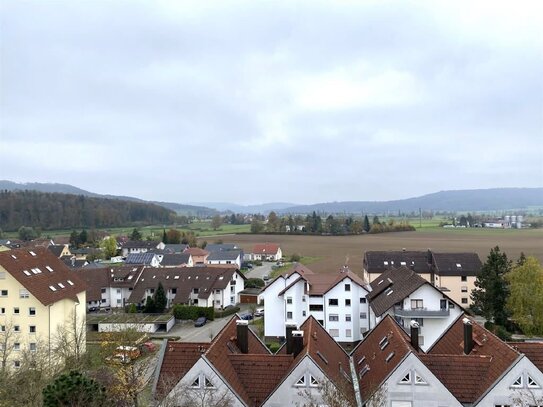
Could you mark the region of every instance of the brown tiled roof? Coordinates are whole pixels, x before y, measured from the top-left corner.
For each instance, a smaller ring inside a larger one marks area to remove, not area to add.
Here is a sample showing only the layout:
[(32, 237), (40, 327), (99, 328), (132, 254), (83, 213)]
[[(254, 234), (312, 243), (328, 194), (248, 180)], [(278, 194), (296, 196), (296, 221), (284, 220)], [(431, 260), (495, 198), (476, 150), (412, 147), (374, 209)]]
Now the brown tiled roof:
[(131, 248), (148, 248), (146, 249), (156, 248), (160, 242), (158, 241), (134, 241), (130, 240), (121, 245), (123, 246), (121, 247), (130, 249)]
[(160, 261), (160, 265), (164, 267), (167, 266), (180, 266), (185, 265), (189, 263), (191, 257), (190, 253), (174, 254), (176, 253), (172, 254), (164, 254), (161, 263)]
[(367, 251), (365, 253), (363, 262), (366, 270), (370, 273), (381, 273), (391, 268), (395, 268), (405, 266), (413, 270), (418, 273), (430, 273), (431, 269), (427, 251)]
[(405, 267), (400, 267), (387, 270), (371, 283), (372, 290), (367, 296), (371, 306), (376, 316), (380, 316), (397, 303), (404, 299), (421, 286), (425, 284), (430, 284), (426, 280), (419, 276), (416, 272)]
[(56, 257), (60, 258), (63, 251), (65, 247), (64, 245), (50, 245), (48, 248), (48, 250), (52, 252)]
[(442, 276), (476, 276), (480, 271), (482, 267), (481, 261), (476, 253), (438, 253), (432, 252), (433, 262), (433, 266), (436, 274)]
[[(310, 274), (314, 274), (314, 272), (305, 266), (299, 263), (295, 263), (294, 266), (274, 279), (274, 281), (281, 278), (285, 280), (290, 276), (295, 273), (306, 280), (305, 276)], [(272, 283), (271, 283), (267, 285), (263, 288), (262, 292), (264, 291), (273, 284), (273, 280)]]
[(543, 372), (543, 342), (509, 342), (508, 344), (514, 348), (517, 351), (526, 355), (531, 362), (540, 370)]
[[(48, 305), (63, 299), (71, 299), (77, 302), (77, 294), (86, 290), (86, 285), (76, 272), (72, 271), (61, 261), (53, 254), (45, 248), (40, 247), (29, 249), (16, 249), (0, 253), (0, 265), (8, 272), (34, 296), (44, 305)], [(54, 287), (53, 291), (50, 287)]]
[[(485, 375), (480, 377), (478, 382), (480, 385), (475, 395), (476, 400), (493, 385), (493, 384), (516, 360), (520, 356), (518, 352), (483, 327), (476, 323), (472, 318), (468, 317), (472, 321), (474, 346), (470, 354), (474, 356), (486, 356), (490, 357), (490, 363)], [(463, 320), (467, 316), (461, 315), (438, 340), (431, 348), (428, 353), (432, 355), (464, 355), (464, 325)], [(466, 376), (465, 381), (469, 380)]]
[(363, 401), (368, 400), (372, 395), (389, 375), (410, 352), (416, 353), (410, 343), (410, 338), (399, 326), (390, 315), (386, 315), (379, 323), (376, 327), (372, 329), (359, 345), (353, 350), (352, 355)]
[(256, 254), (276, 254), (279, 249), (279, 245), (270, 243), (264, 243), (262, 244), (255, 244), (253, 248), (253, 253)]
[(447, 355), (419, 354), (419, 358), (455, 397), (460, 403), (474, 403), (478, 398), (481, 393), (481, 379), (487, 375), (492, 363), (492, 357), (481, 355)]
[(203, 249), (196, 247), (187, 247), (183, 252), (183, 253), (187, 253), (193, 256), (205, 256), (209, 254), (209, 252)]
[(76, 271), (81, 279), (85, 281), (87, 286), (86, 295), (86, 301), (101, 301), (101, 289), (109, 286), (109, 280), (108, 271), (105, 267), (100, 269), (80, 269)]
[(194, 288), (199, 288), (199, 298), (208, 298), (215, 289), (225, 289), (232, 277), (236, 272), (236, 268), (223, 266), (221, 267), (194, 267), (160, 268), (145, 268), (131, 294), (129, 300), (130, 303), (140, 303), (144, 298), (146, 289), (153, 289), (158, 287), (160, 281), (166, 291), (172, 288), (176, 288), (177, 292), (172, 303), (186, 303), (189, 299), (190, 295)]
[(166, 396), (194, 365), (205, 351), (209, 348), (210, 343), (176, 342), (168, 341), (161, 366), (157, 383), (157, 397), (161, 399)]

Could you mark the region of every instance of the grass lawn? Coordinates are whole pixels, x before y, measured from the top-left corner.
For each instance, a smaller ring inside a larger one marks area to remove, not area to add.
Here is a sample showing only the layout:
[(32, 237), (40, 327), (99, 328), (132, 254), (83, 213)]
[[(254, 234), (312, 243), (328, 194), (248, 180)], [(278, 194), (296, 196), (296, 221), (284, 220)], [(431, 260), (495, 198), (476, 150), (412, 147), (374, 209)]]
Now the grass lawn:
[[(293, 264), (292, 262), (285, 262), (283, 266), (273, 269), (270, 276), (272, 278), (274, 278), (292, 268)], [(302, 256), (299, 262), (300, 263), (304, 265), (308, 265), (312, 263), (314, 263), (320, 260), (321, 259), (320, 257), (312, 256)]]

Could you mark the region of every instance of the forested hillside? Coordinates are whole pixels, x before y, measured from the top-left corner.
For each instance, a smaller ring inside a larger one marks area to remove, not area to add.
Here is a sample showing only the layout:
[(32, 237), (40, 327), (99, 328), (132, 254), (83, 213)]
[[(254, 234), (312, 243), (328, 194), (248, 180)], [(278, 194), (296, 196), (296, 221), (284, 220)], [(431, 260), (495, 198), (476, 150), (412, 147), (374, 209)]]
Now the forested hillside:
[(131, 201), (123, 201), (115, 199), (96, 198), (79, 195), (56, 193), (46, 193), (35, 191), (0, 191), (0, 228), (5, 231), (16, 231), (22, 226), (40, 227), (44, 230), (57, 229), (114, 227), (164, 223), (170, 223), (176, 216), (174, 212), (157, 205)]

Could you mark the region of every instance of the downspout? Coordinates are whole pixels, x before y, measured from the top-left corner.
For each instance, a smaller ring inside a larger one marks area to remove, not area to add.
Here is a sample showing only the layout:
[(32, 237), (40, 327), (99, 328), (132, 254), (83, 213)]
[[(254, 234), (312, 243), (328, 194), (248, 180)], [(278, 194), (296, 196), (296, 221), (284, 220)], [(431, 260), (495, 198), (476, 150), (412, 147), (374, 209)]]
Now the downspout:
[(349, 359), (350, 368), (354, 392), (355, 394), (356, 403), (357, 407), (362, 407), (363, 405), (360, 393), (360, 391), (358, 379), (356, 373), (356, 369), (354, 363), (353, 356), (350, 356)]
[(48, 307), (48, 358), (49, 368), (51, 365), (51, 314), (50, 310), (51, 308), (51, 304), (49, 304)]

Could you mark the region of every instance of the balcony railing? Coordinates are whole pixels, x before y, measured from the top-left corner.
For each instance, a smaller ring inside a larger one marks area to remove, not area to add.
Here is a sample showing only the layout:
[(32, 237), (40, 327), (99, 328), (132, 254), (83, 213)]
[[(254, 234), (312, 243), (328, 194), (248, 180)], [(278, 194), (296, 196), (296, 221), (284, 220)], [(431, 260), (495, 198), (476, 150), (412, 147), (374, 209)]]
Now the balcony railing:
[(449, 317), (450, 313), (449, 309), (431, 310), (426, 308), (408, 309), (403, 309), (399, 307), (394, 307), (394, 314), (399, 317), (408, 318), (434, 318)]

